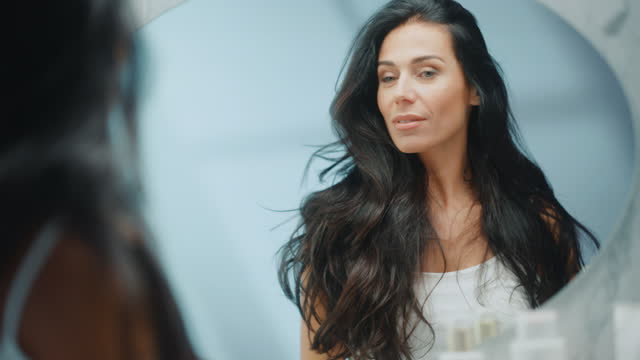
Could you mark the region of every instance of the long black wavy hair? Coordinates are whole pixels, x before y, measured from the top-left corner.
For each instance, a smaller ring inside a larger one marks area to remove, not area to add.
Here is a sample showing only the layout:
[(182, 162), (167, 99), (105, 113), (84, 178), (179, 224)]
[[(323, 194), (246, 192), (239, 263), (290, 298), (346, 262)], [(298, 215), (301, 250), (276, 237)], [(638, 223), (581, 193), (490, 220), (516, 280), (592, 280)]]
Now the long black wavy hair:
[(301, 224), (280, 251), (279, 279), (286, 296), (296, 304), (310, 332), (311, 349), (334, 358), (410, 359), (412, 352), (408, 340), (415, 327), (410, 325), (415, 316), (428, 324), (421, 312), (422, 306), (414, 290), (426, 246), (439, 242), (430, 220), (426, 202), (428, 173), (416, 154), (404, 154), (394, 146), (377, 105), (377, 62), (381, 45), (386, 35), (398, 26), (414, 20), (447, 25), (452, 36), (455, 53), (468, 83), (478, 91), (481, 104), (472, 110), (469, 121), (467, 153), (472, 176), (470, 181), (481, 205), (480, 229), (488, 240), (488, 247), (517, 277), (526, 294), (531, 307), (539, 306), (567, 284), (584, 264), (579, 238), (582, 232), (597, 249), (599, 243), (592, 233), (569, 214), (559, 202), (540, 168), (525, 155), (510, 108), (506, 89), (499, 66), (489, 53), (474, 16), (457, 2), (450, 0), (393, 0), (374, 14), (364, 25), (354, 40), (347, 68), (330, 109), (334, 129), (339, 139), (316, 152), (312, 158), (333, 159), (333, 163), (320, 174), (321, 180), (332, 173), (337, 179), (329, 188), (310, 194), (301, 204)]
[[(166, 280), (148, 246), (151, 239), (140, 213), (140, 184), (137, 174), (136, 108), (140, 70), (132, 16), (126, 0), (67, 0), (38, 2), (18, 1), (7, 3), (4, 9), (2, 82), (5, 89), (1, 102), (3, 117), (0, 127), (0, 216), (3, 220), (0, 262), (2, 272), (10, 271), (8, 266), (33, 237), (33, 231), (54, 220), (63, 233), (71, 233), (86, 243), (104, 261), (103, 266), (116, 270), (125, 282), (135, 279), (150, 312), (157, 353), (161, 359), (195, 359), (194, 354), (180, 315)], [(113, 122), (112, 116), (121, 117)]]

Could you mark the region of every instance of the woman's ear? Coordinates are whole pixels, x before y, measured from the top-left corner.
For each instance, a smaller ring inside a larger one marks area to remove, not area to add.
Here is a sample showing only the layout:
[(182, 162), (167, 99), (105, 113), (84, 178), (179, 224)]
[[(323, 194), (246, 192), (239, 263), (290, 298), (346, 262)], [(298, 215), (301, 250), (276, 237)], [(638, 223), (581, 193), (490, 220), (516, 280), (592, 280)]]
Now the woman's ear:
[(479, 106), (480, 104), (480, 97), (476, 88), (475, 87), (471, 87), (470, 101), (470, 105), (475, 106)]

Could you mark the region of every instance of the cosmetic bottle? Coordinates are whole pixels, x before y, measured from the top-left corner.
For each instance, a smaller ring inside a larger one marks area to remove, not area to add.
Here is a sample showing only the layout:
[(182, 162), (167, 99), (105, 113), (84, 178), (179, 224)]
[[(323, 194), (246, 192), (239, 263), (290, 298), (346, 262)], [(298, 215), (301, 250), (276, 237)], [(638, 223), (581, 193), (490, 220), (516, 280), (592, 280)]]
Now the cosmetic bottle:
[(447, 327), (447, 352), (461, 352), (470, 351), (472, 347), (477, 343), (474, 334), (474, 325), (472, 320), (468, 319), (456, 319)]
[(474, 330), (475, 343), (478, 345), (482, 344), (486, 340), (496, 336), (498, 333), (500, 325), (498, 319), (491, 313), (482, 313), (477, 319), (475, 323)]
[(516, 319), (516, 336), (510, 347), (511, 355), (511, 359), (524, 360), (566, 360), (567, 356), (565, 339), (558, 334), (557, 327), (557, 313), (552, 310), (539, 310), (541, 311), (524, 312), (519, 314)]
[(640, 359), (640, 343), (638, 340), (638, 335), (640, 332), (640, 304), (625, 304), (619, 303), (613, 305), (613, 328), (615, 359), (619, 360)]
[(438, 360), (485, 360), (485, 356), (482, 352), (474, 351), (467, 352), (447, 352), (439, 354)]

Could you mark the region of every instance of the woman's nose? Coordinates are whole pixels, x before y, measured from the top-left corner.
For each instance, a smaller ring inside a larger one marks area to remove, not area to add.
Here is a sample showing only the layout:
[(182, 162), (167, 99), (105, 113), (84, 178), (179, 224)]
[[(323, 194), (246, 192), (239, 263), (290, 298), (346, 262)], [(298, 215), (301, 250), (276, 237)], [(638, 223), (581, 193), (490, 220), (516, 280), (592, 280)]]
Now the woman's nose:
[(414, 85), (409, 77), (402, 77), (398, 79), (395, 97), (395, 102), (399, 104), (403, 102), (410, 103), (414, 103), (417, 97)]

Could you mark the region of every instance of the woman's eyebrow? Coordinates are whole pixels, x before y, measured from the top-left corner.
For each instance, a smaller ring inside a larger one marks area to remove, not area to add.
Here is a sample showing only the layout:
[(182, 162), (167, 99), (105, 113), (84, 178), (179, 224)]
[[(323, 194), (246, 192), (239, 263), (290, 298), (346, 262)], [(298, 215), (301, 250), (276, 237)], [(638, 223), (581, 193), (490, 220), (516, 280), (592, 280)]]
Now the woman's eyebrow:
[[(433, 59), (436, 59), (444, 63), (446, 63), (441, 57), (434, 55), (427, 55), (423, 56), (420, 56), (413, 59), (412, 58), (411, 64), (414, 64)], [(387, 60), (383, 60), (378, 62), (378, 66), (388, 65), (389, 66), (395, 66), (395, 63), (391, 61)]]

